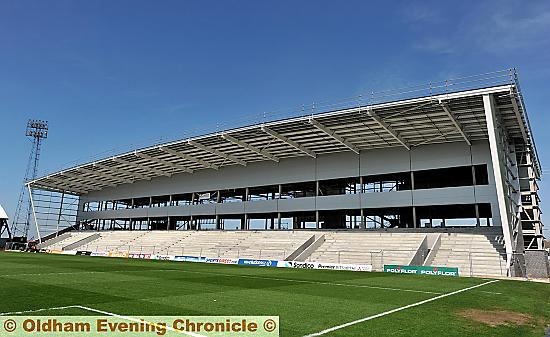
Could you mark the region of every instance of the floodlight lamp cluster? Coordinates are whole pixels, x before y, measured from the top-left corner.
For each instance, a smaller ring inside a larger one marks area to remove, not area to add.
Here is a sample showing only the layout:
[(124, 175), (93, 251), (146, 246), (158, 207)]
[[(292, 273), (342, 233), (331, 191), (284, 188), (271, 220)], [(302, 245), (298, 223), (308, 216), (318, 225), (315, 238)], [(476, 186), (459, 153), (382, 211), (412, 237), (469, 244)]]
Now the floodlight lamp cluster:
[(37, 138), (47, 138), (48, 132), (48, 123), (47, 121), (39, 120), (29, 120), (27, 124), (26, 135), (27, 136)]

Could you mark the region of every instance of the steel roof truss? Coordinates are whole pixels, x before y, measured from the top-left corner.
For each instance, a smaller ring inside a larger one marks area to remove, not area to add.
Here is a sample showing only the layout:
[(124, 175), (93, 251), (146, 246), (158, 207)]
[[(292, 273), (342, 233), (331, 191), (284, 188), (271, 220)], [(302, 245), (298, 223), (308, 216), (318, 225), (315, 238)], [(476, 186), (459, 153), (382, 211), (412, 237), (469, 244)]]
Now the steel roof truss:
[(399, 115), (413, 111), (417, 109), (421, 109), (422, 108), (433, 104), (437, 102), (437, 101), (430, 100), (430, 101), (424, 103), (419, 105), (408, 108), (404, 110), (400, 110), (387, 116), (384, 116), (384, 119), (387, 119), (395, 117)]
[(330, 137), (346, 147), (357, 154), (359, 154), (359, 150), (352, 144), (348, 141), (347, 141), (342, 137), (338, 135), (332, 130), (311, 117), (308, 120), (310, 124)]
[(135, 155), (140, 158), (149, 160), (163, 165), (164, 166), (169, 167), (173, 169), (181, 170), (187, 173), (191, 173), (194, 171), (187, 167), (174, 163), (155, 157), (145, 154), (146, 153), (135, 152)]
[(150, 180), (150, 177), (147, 176), (142, 174), (131, 171), (120, 169), (116, 167), (110, 167), (103, 164), (95, 163), (92, 165), (95, 166), (111, 171), (117, 172), (121, 174), (134, 176), (134, 180), (136, 178), (144, 180)]
[(267, 151), (266, 150), (262, 150), (258, 148), (243, 141), (237, 139), (225, 133), (221, 133), (221, 138), (241, 147), (246, 149), (266, 158), (276, 162), (279, 162), (279, 158), (273, 155)]
[(73, 182), (83, 187), (92, 186), (109, 186), (113, 187), (117, 185), (113, 183), (109, 183), (102, 181), (98, 181), (92, 178), (93, 179), (86, 178), (74, 173), (64, 171), (59, 173), (61, 174), (61, 175), (77, 179), (80, 181), (84, 180), (85, 181), (81, 183), (79, 182)]
[(190, 145), (200, 149), (204, 151), (218, 156), (243, 166), (246, 166), (246, 162), (243, 161), (231, 155), (223, 153), (213, 148), (206, 146), (195, 141), (189, 140), (186, 142)]
[(465, 132), (462, 125), (461, 124), (457, 119), (453, 113), (450, 107), (447, 102), (443, 101), (440, 101), (440, 105), (447, 115), (457, 130), (461, 135), (464, 139), (468, 145), (471, 145), (471, 142), (468, 136)]
[(311, 157), (316, 158), (316, 156), (315, 152), (303, 146), (284, 136), (264, 126), (261, 126), (261, 131), (271, 136), (272, 137), (277, 139), (298, 150), (306, 154)]
[(102, 188), (89, 185), (84, 185), (79, 183), (69, 182), (59, 178), (51, 176), (45, 178), (55, 182), (57, 183), (55, 184), (61, 188), (61, 189), (66, 188), (73, 190), (75, 189), (80, 191), (85, 190), (89, 191), (90, 190), (98, 190), (102, 189)]
[(119, 176), (111, 175), (97, 170), (82, 168), (78, 168), (75, 170), (80, 171), (92, 174), (97, 176), (106, 178), (117, 181), (117, 182), (126, 183), (133, 183), (133, 180), (123, 178)]
[(407, 141), (402, 138), (391, 126), (384, 121), (370, 108), (368, 108), (367, 111), (367, 115), (370, 117), (388, 133), (396, 140), (408, 150), (410, 150), (410, 146)]
[(203, 167), (210, 168), (217, 170), (220, 168), (218, 166), (195, 157), (172, 149), (164, 146), (161, 146), (157, 148), (157, 149), (165, 153), (167, 153), (179, 158), (202, 165)]
[[(112, 158), (112, 160), (121, 164), (122, 164), (134, 167), (145, 171), (149, 171), (155, 173), (155, 174), (169, 177), (172, 175), (171, 174), (148, 166), (146, 165), (140, 164), (133, 162), (128, 161), (120, 158), (114, 157), (116, 158)], [(134, 155), (137, 156), (135, 152), (134, 151)]]

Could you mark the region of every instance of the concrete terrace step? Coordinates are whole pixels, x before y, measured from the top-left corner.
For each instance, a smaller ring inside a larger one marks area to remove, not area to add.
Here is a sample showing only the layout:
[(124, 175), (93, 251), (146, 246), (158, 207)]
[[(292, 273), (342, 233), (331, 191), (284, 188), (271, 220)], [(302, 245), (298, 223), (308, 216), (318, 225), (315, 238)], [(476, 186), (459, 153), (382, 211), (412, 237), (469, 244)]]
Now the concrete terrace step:
[(441, 245), (432, 263), (433, 265), (442, 266), (457, 267), (466, 274), (490, 276), (490, 275), (501, 276), (506, 265), (506, 262), (503, 256), (504, 248), (499, 241), (499, 236), (495, 235), (454, 233), (452, 234), (443, 234), (441, 237)]

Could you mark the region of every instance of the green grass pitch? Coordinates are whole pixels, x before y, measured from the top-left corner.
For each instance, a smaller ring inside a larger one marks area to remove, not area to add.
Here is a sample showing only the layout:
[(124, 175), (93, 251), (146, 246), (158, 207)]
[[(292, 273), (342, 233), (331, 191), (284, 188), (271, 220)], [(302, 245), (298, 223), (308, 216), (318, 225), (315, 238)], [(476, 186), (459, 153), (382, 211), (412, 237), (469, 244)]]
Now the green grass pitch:
[[(187, 315), (280, 315), (281, 337), (299, 337), (415, 303), (444, 294), (486, 282), (484, 279), (405, 275), (381, 273), (305, 270), (220, 265), (80, 256), (69, 256), (0, 252), (0, 313), (52, 308), (62, 306), (81, 305), (113, 313), (131, 316), (156, 315), (172, 316)], [(323, 335), (328, 337), (347, 336), (478, 336), (544, 336), (544, 330), (550, 322), (550, 284), (501, 280), (486, 285), (346, 327)], [(530, 315), (529, 323), (523, 325), (507, 324), (494, 327), (465, 318), (456, 313), (469, 309), (511, 311)], [(72, 309), (36, 312), (32, 315), (93, 315)]]

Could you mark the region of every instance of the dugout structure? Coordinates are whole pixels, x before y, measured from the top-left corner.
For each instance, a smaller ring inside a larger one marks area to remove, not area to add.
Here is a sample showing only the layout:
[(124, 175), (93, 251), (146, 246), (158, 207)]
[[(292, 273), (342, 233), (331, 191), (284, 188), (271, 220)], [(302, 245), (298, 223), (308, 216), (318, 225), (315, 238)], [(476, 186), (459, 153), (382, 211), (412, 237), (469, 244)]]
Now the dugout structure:
[(292, 112), (290, 117), (269, 121), (266, 114), (258, 123), (178, 140), (131, 151), (50, 174), (28, 183), (34, 197), (33, 208), (37, 231), (43, 236), (60, 230), (60, 226), (77, 226), (82, 229), (161, 230), (246, 230), (323, 229), (428, 231), (441, 228), (447, 231), (492, 227), (502, 233), (509, 268), (513, 259), (520, 259), (526, 249), (543, 249), (543, 240), (538, 191), (541, 168), (516, 71), (514, 69), (425, 85), (363, 95), (333, 104), (316, 104)]

